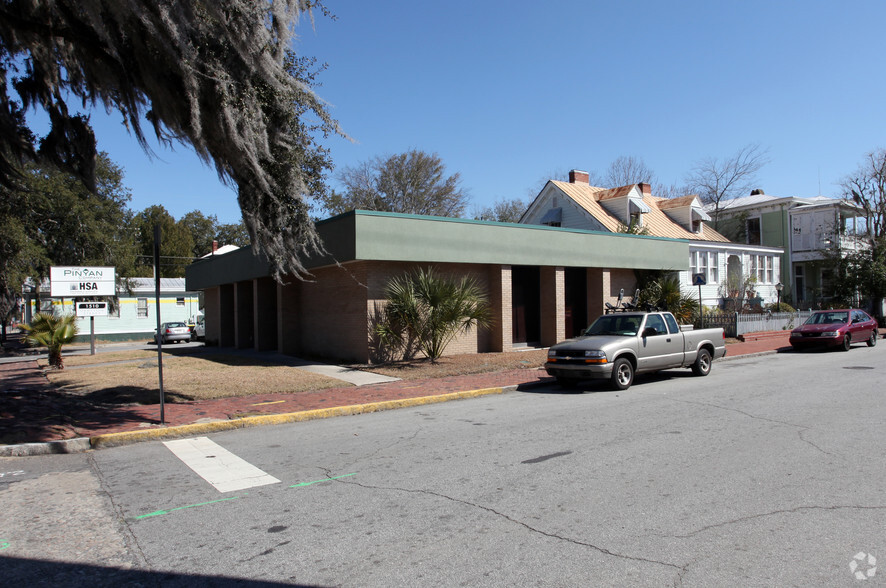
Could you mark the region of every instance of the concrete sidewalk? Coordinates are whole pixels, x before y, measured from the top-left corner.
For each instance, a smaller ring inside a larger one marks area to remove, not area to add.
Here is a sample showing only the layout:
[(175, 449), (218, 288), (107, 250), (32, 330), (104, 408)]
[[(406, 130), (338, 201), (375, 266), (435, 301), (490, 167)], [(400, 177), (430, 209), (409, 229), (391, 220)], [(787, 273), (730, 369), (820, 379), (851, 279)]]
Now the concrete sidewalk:
[[(534, 368), (423, 380), (391, 381), (289, 394), (276, 394), (165, 404), (164, 424), (160, 424), (160, 405), (95, 406), (78, 402), (76, 396), (60, 393), (51, 386), (33, 359), (0, 365), (0, 444), (0, 456), (72, 452), (145, 440), (205, 434), (222, 430), (384, 410), (496, 393), (553, 382), (541, 368)], [(786, 331), (753, 341), (727, 344), (727, 360), (737, 357), (773, 353), (790, 349)]]

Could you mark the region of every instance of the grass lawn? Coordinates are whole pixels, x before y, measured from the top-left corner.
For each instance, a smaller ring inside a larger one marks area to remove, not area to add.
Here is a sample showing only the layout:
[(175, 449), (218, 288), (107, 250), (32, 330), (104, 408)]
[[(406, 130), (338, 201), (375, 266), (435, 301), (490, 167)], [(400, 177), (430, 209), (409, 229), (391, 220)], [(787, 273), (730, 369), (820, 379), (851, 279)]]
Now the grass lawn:
[[(347, 387), (348, 383), (288, 366), (283, 366), (233, 354), (227, 355), (182, 349), (163, 354), (163, 378), (167, 401), (176, 402), (272, 393), (296, 393), (333, 387)], [(154, 404), (159, 397), (157, 353), (151, 350), (133, 350), (92, 355), (66, 355), (64, 361), (66, 369), (60, 371), (46, 370), (48, 379), (62, 391), (100, 402)], [(407, 380), (415, 380), (520, 369), (535, 369), (541, 367), (546, 357), (545, 349), (520, 352), (472, 354), (441, 358), (436, 364), (422, 359), (379, 365), (350, 364), (345, 366)], [(49, 368), (45, 358), (39, 361), (40, 367)]]
[[(169, 355), (163, 354), (163, 381), (167, 401), (173, 402), (278, 393), (295, 393), (334, 387), (346, 387), (352, 385), (342, 381), (290, 367), (233, 355), (211, 354)], [(157, 353), (150, 351), (127, 351), (118, 353), (104, 353), (93, 356), (70, 356), (65, 358), (66, 370), (46, 372), (50, 382), (64, 392), (89, 398), (98, 402), (154, 404), (159, 397)], [(48, 367), (45, 360), (40, 360), (41, 367)]]

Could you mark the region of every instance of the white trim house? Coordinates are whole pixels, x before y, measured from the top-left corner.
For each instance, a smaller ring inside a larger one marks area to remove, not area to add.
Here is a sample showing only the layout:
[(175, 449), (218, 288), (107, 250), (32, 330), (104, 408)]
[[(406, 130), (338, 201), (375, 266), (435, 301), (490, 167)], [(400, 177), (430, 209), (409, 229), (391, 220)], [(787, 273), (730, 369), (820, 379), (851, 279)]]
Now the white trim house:
[(652, 196), (650, 185), (642, 183), (610, 189), (589, 186), (587, 172), (571, 170), (568, 182), (550, 180), (520, 219), (520, 223), (617, 233), (633, 227), (652, 236), (685, 240), (689, 242), (690, 250), (689, 260), (674, 260), (673, 269), (678, 272), (682, 289), (688, 294), (698, 296), (698, 287), (692, 284), (692, 273), (704, 273), (707, 282), (700, 292), (705, 306), (719, 306), (726, 292), (726, 280), (732, 275), (734, 281), (743, 282), (750, 277), (754, 293), (763, 304), (776, 302), (778, 295), (775, 285), (780, 281), (782, 248), (734, 243), (708, 225), (711, 218), (696, 194), (669, 199)]

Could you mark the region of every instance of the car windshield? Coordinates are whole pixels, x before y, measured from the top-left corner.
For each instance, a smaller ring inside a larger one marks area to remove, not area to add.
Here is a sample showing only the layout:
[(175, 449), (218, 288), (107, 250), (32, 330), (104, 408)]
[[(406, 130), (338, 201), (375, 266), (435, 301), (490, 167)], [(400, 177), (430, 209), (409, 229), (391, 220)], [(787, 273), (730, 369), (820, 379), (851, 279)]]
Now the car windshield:
[(586, 336), (603, 335), (637, 336), (641, 317), (634, 315), (621, 315), (613, 314), (599, 317), (584, 333)]
[(846, 324), (849, 319), (849, 312), (818, 312), (811, 315), (805, 324), (811, 325), (822, 324)]

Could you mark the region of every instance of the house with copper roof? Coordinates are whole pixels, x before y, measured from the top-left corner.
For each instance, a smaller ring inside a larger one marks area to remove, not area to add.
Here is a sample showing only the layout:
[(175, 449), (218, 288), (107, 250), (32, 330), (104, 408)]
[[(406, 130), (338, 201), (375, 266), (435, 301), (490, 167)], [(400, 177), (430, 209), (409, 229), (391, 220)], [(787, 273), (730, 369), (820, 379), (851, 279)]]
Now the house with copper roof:
[(539, 225), (615, 233), (635, 233), (685, 241), (689, 244), (688, 271), (683, 260), (674, 260), (672, 269), (678, 273), (682, 287), (687, 294), (698, 295), (698, 287), (692, 277), (700, 274), (705, 282), (701, 289), (702, 302), (707, 306), (719, 306), (738, 284), (751, 284), (756, 297), (763, 303), (775, 302), (778, 296), (775, 286), (780, 280), (782, 248), (759, 244), (735, 243), (709, 225), (711, 218), (696, 194), (669, 199), (652, 196), (650, 185), (644, 183), (607, 189), (589, 185), (589, 173), (572, 169), (568, 181), (549, 180), (520, 219), (520, 224)]

